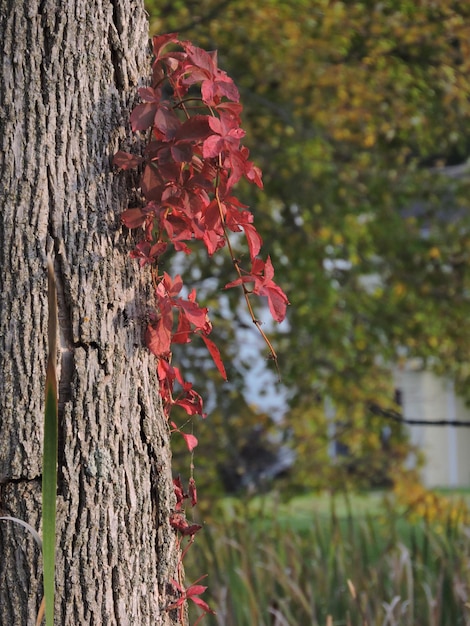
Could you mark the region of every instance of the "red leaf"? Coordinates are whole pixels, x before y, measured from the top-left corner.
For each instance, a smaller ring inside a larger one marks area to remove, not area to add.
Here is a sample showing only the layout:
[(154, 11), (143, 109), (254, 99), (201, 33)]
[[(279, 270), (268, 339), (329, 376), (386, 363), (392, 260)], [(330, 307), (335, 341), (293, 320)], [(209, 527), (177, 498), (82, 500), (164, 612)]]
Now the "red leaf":
[[(217, 200), (212, 200), (208, 205), (204, 207), (203, 212), (203, 216), (204, 222), (207, 228), (211, 230), (217, 230), (223, 233), (220, 214), (219, 206)], [(222, 208), (224, 208), (224, 204), (222, 202)]]
[(159, 357), (169, 353), (171, 345), (171, 331), (165, 328), (163, 324), (159, 323), (156, 325), (148, 325), (145, 336), (146, 340), (146, 344), (149, 350), (155, 355)]
[(201, 308), (196, 302), (184, 301), (182, 299), (178, 299), (174, 304), (182, 310), (190, 323), (194, 325), (196, 330), (200, 330), (207, 333), (211, 331), (211, 324), (207, 314), (209, 309), (205, 308)]
[[(207, 613), (216, 614), (202, 598), (198, 597), (207, 590), (207, 586), (199, 585), (198, 586), (197, 581), (186, 589), (179, 584), (176, 580), (172, 579), (172, 583), (175, 588), (182, 596), (166, 608), (171, 609), (182, 605), (184, 601), (189, 600), (193, 601), (194, 604), (203, 610), (203, 614), (199, 616), (199, 617), (193, 625), (196, 626)], [(203, 576), (197, 580), (200, 580), (206, 576)]]
[(196, 115), (184, 122), (179, 128), (175, 137), (176, 141), (195, 142), (201, 141), (206, 138), (212, 133), (209, 124), (209, 120), (210, 116)]
[(158, 295), (164, 298), (167, 296), (171, 298), (175, 298), (179, 293), (183, 286), (183, 281), (180, 275), (176, 275), (174, 279), (166, 272), (164, 272), (163, 277), (158, 286), (156, 291)]
[(218, 349), (215, 343), (203, 334), (200, 335), (207, 347), (217, 368), (225, 381), (227, 378), (226, 371)]
[(171, 526), (181, 533), (184, 536), (193, 535), (200, 530), (202, 526), (198, 524), (189, 524), (185, 517), (183, 513), (173, 513), (170, 517), (169, 521)]
[(159, 201), (161, 196), (161, 190), (162, 180), (159, 174), (159, 171), (154, 163), (150, 163), (145, 167), (141, 181), (141, 186), (143, 194), (148, 201)]
[[(176, 509), (179, 510), (181, 509), (184, 498), (185, 499), (186, 495), (184, 492), (183, 486), (181, 480), (179, 476), (175, 479), (173, 479), (174, 490), (177, 502), (176, 503)], [(173, 422), (172, 425), (174, 424)]]
[(264, 273), (265, 279), (271, 280), (274, 276), (274, 269), (269, 255), (264, 265)]
[(148, 103), (142, 103), (137, 105), (133, 110), (130, 117), (131, 125), (133, 131), (144, 131), (153, 126), (155, 116), (157, 109), (157, 104), (153, 101)]
[(238, 120), (232, 115), (222, 112), (219, 118), (213, 116), (209, 116), (208, 122), (211, 129), (218, 134), (225, 137), (232, 137), (236, 139), (240, 139), (244, 137), (246, 133), (243, 129), (239, 127)]
[[(262, 259), (258, 258), (253, 261), (252, 266), (252, 274), (261, 276), (262, 274), (265, 270), (265, 266), (268, 261), (265, 263)], [(268, 259), (270, 263), (269, 256), (268, 258)], [(272, 269), (272, 265), (271, 263), (271, 267)]]
[(255, 277), (251, 275), (247, 275), (236, 279), (236, 280), (232, 281), (224, 286), (224, 289), (227, 289), (235, 287), (245, 283), (251, 282), (255, 282)]
[(209, 52), (188, 42), (185, 46), (186, 50), (188, 53), (188, 59), (196, 68), (204, 70), (205, 76), (211, 76), (217, 71), (217, 52), (215, 51)]
[(218, 104), (223, 96), (227, 98), (227, 99), (236, 103), (239, 101), (239, 92), (236, 86), (230, 78), (223, 72), (219, 70), (218, 75), (218, 80), (213, 81), (211, 80), (207, 80), (202, 83), (201, 90), (201, 95), (204, 102), (210, 105)]
[(254, 226), (250, 224), (242, 224), (247, 240), (249, 248), (251, 261), (252, 259), (253, 261), (258, 254), (261, 248), (262, 244), (262, 239)]
[(158, 59), (163, 48), (167, 46), (170, 43), (178, 43), (178, 33), (169, 33), (162, 35), (154, 36), (152, 39), (153, 53), (157, 60)]
[(197, 504), (197, 491), (196, 484), (194, 478), (191, 477), (189, 480), (189, 489), (188, 489), (190, 500), (191, 498), (191, 505), (194, 506)]
[(185, 592), (185, 589), (174, 579), (172, 579), (171, 582), (174, 587), (182, 594), (186, 593)]
[(266, 295), (268, 298), (268, 302), (271, 314), (276, 321), (280, 323), (284, 320), (286, 313), (286, 309), (289, 302), (286, 295), (279, 286), (273, 283), (265, 287), (260, 292), (261, 295)]
[(237, 122), (239, 124), (241, 123), (240, 116), (243, 109), (242, 105), (237, 102), (231, 102), (223, 101), (216, 106), (217, 111), (221, 112), (222, 111), (232, 116)]
[(186, 594), (187, 598), (191, 598), (193, 596), (197, 596), (203, 593), (207, 590), (207, 586), (199, 585), (193, 584), (195, 585), (191, 585), (186, 591)]
[(167, 354), (171, 348), (171, 344), (173, 320), (173, 316), (171, 304), (168, 300), (159, 300), (159, 311), (160, 315), (156, 320), (149, 323), (146, 332), (146, 344), (149, 350), (154, 354), (159, 357)]
[(141, 267), (143, 267), (147, 264), (153, 264), (165, 251), (167, 247), (166, 243), (160, 241), (153, 245), (149, 242), (143, 241), (137, 244), (135, 249), (130, 253), (131, 258), (137, 258)]
[[(289, 302), (287, 296), (283, 291), (272, 279), (274, 275), (274, 269), (269, 255), (264, 265), (264, 276), (262, 280), (258, 279), (255, 282), (254, 292), (268, 297), (268, 302), (271, 314), (277, 322), (282, 322), (286, 314), (286, 309)], [(253, 262), (253, 267), (256, 265)]]
[(251, 182), (257, 185), (261, 189), (263, 189), (262, 174), (261, 169), (253, 164), (251, 161), (246, 161), (245, 168), (245, 177)]
[(124, 151), (118, 151), (113, 158), (113, 164), (123, 170), (128, 170), (137, 167), (142, 162), (142, 158)]
[(225, 289), (249, 282), (254, 282), (253, 293), (267, 297), (271, 314), (276, 321), (281, 322), (285, 318), (287, 305), (289, 304), (288, 298), (281, 288), (273, 281), (274, 271), (269, 255), (265, 263), (262, 259), (257, 258), (253, 260), (251, 274), (245, 275), (225, 285)]
[(174, 404), (182, 407), (188, 415), (200, 415), (205, 418), (205, 414), (203, 412), (203, 404), (201, 396), (195, 391), (191, 389), (192, 390), (187, 391), (184, 397), (179, 399), (174, 402)]
[(183, 437), (186, 443), (189, 452), (192, 452), (198, 444), (198, 440), (194, 435), (182, 432), (183, 431), (178, 431)]
[(189, 525), (183, 512), (178, 512), (171, 515), (170, 514), (169, 522), (172, 527), (178, 530), (180, 530), (180, 528), (185, 528)]
[[(195, 603), (198, 607), (202, 608), (205, 613), (208, 613), (215, 614), (215, 613), (209, 606), (206, 602), (197, 596), (193, 596), (189, 598), (193, 601), (194, 605)], [(196, 622), (194, 626), (196, 626)]]
[(140, 208), (132, 208), (124, 211), (121, 215), (121, 219), (124, 224), (127, 228), (132, 229), (142, 226), (146, 220), (146, 216)]
[(178, 326), (176, 331), (173, 335), (172, 339), (172, 343), (180, 344), (189, 343), (191, 340), (190, 336), (192, 333), (190, 322), (182, 310), (181, 312), (180, 310), (178, 318)]
[(138, 93), (143, 102), (152, 102), (157, 103), (161, 101), (161, 89), (154, 89), (150, 87), (143, 87), (138, 89)]
[(223, 151), (225, 144), (224, 139), (219, 135), (212, 135), (204, 141), (203, 154), (204, 158), (211, 158), (216, 157)]
[(170, 241), (172, 242), (176, 250), (180, 250), (183, 249), (186, 253), (190, 253), (191, 251), (182, 241), (192, 239), (193, 235), (191, 228), (191, 220), (186, 216), (175, 210), (171, 211), (173, 212), (162, 219), (162, 226), (166, 232)]
[(193, 155), (193, 149), (192, 145), (188, 143), (183, 143), (181, 142), (176, 144), (172, 144), (170, 148), (172, 157), (173, 157), (174, 161), (178, 163), (191, 162)]
[(239, 127), (236, 119), (229, 115), (221, 114), (221, 118), (213, 117), (209, 117), (209, 124), (214, 134), (210, 135), (204, 142), (203, 147), (203, 154), (204, 158), (210, 158), (218, 156), (224, 150), (230, 152), (238, 150), (240, 139), (245, 136), (245, 131)]
[(176, 601), (172, 603), (167, 606), (167, 610), (172, 610), (177, 608), (181, 606), (186, 602), (186, 597), (184, 596), (179, 597)]
[(167, 141), (172, 139), (181, 125), (181, 122), (173, 110), (162, 106), (156, 111), (153, 125), (159, 130)]
[(206, 230), (203, 236), (203, 240), (209, 255), (211, 256), (218, 250), (226, 245), (226, 241), (224, 236), (212, 230)]

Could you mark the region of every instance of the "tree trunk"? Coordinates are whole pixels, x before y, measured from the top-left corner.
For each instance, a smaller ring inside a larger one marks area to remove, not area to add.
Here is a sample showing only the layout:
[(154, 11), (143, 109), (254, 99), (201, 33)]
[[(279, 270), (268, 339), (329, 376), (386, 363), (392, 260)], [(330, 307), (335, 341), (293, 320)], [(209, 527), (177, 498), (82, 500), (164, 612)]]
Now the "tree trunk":
[[(120, 226), (119, 214), (128, 202), (129, 176), (113, 172), (111, 156), (129, 138), (128, 111), (140, 77), (149, 73), (146, 19), (141, 0), (0, 0), (0, 145), (1, 149), (0, 234), (0, 513), (21, 518), (40, 529), (44, 385), (47, 348), (47, 252), (53, 256), (57, 280), (61, 345), (59, 356), (59, 463), (56, 589), (56, 625), (176, 625), (175, 612), (164, 609), (174, 598), (170, 581), (177, 576), (178, 547), (168, 519), (173, 502), (168, 428), (161, 409), (153, 360), (143, 346), (147, 279), (128, 256), (130, 245)], [(26, 530), (10, 522), (0, 522), (0, 624), (33, 625), (42, 594), (41, 558)]]

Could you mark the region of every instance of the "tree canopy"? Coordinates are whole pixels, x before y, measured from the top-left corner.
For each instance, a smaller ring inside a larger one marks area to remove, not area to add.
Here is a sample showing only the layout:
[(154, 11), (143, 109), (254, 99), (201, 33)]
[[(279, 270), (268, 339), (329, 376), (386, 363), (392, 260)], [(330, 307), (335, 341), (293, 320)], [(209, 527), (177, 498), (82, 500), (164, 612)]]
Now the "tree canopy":
[[(413, 356), (456, 380), (458, 389), (470, 398), (468, 353), (470, 348), (469, 303), (469, 158), (470, 142), (467, 130), (470, 116), (470, 8), (466, 3), (404, 0), (340, 2), (317, 0), (282, 1), (210, 0), (163, 3), (148, 1), (153, 31), (176, 31), (206, 48), (218, 50), (220, 63), (241, 86), (247, 145), (264, 174), (264, 193), (245, 192), (277, 269), (278, 279), (292, 301), (287, 322), (276, 337), (284, 385), (289, 391), (291, 418), (305, 447), (321, 433), (326, 441), (325, 398), (332, 400), (338, 421), (356, 425), (347, 437), (349, 449), (381, 451), (380, 427), (365, 409), (372, 401), (385, 406), (394, 403), (390, 366)], [(220, 273), (229, 272), (229, 265), (221, 263)], [(323, 463), (325, 454), (316, 457)]]

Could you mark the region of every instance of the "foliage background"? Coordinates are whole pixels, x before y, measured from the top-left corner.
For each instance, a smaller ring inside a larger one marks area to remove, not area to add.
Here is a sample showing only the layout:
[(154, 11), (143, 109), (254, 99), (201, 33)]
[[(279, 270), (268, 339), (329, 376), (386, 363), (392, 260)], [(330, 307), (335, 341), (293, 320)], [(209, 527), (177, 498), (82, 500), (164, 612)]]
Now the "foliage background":
[[(470, 400), (469, 333), (469, 180), (466, 166), (469, 153), (470, 8), (466, 3), (398, 0), (349, 2), (264, 0), (255, 4), (246, 0), (147, 1), (152, 34), (174, 31), (207, 49), (218, 49), (220, 63), (241, 89), (247, 145), (264, 174), (265, 192), (242, 191), (239, 196), (249, 204), (265, 241), (264, 251), (272, 255), (277, 278), (291, 300), (288, 321), (277, 330), (274, 342), (280, 356), (282, 383), (280, 395), (273, 396), (273, 379), (256, 369), (256, 338), (246, 329), (242, 311), (235, 326), (229, 311), (238, 309), (236, 295), (219, 292), (232, 272), (229, 259), (220, 254), (209, 262), (202, 255), (176, 261), (187, 269), (218, 321), (218, 345), (224, 349), (226, 364), (232, 363), (229, 384), (223, 385), (197, 348), (179, 357), (209, 401), (210, 421), (192, 425), (200, 439), (196, 465), (202, 482), (213, 489), (231, 486), (221, 479), (228, 473), (234, 485), (260, 486), (259, 475), (243, 455), (243, 445), (252, 443), (251, 460), (279, 447), (279, 416), (284, 416), (283, 438), (296, 451), (297, 461), (285, 480), (291, 490), (325, 485), (342, 487), (346, 481), (367, 485), (383, 484), (400, 474), (409, 448), (400, 426), (370, 415), (369, 403), (393, 408), (394, 390), (389, 366), (415, 356), (440, 373), (456, 378), (457, 389)], [(268, 397), (288, 406), (279, 409), (275, 426), (271, 418), (274, 411), (250, 403), (249, 387), (261, 379)], [(331, 433), (326, 413), (334, 414), (338, 442), (347, 445), (349, 453), (332, 466), (328, 453)], [(384, 442), (384, 425), (391, 429), (391, 436)]]

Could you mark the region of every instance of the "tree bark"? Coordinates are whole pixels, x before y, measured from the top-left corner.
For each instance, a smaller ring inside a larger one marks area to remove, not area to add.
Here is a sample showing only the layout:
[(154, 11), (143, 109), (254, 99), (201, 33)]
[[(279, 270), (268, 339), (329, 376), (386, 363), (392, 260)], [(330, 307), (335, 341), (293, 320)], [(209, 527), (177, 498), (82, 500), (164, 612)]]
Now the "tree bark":
[[(24, 519), (39, 530), (41, 517), (41, 466), (45, 368), (47, 355), (47, 293), (46, 254), (53, 256), (57, 281), (60, 330), (59, 379), (59, 470), (55, 624), (62, 625), (176, 625), (176, 613), (165, 608), (174, 598), (170, 581), (177, 576), (178, 546), (168, 520), (174, 500), (171, 476), (168, 426), (161, 410), (154, 362), (143, 345), (147, 279), (128, 256), (130, 244), (120, 225), (119, 215), (129, 200), (129, 176), (112, 171), (112, 154), (129, 140), (128, 113), (139, 79), (149, 73), (146, 17), (141, 0), (0, 0), (0, 181), (0, 513)], [(0, 624), (33, 625), (42, 595), (41, 560), (37, 548), (24, 529), (10, 522), (0, 522)]]

